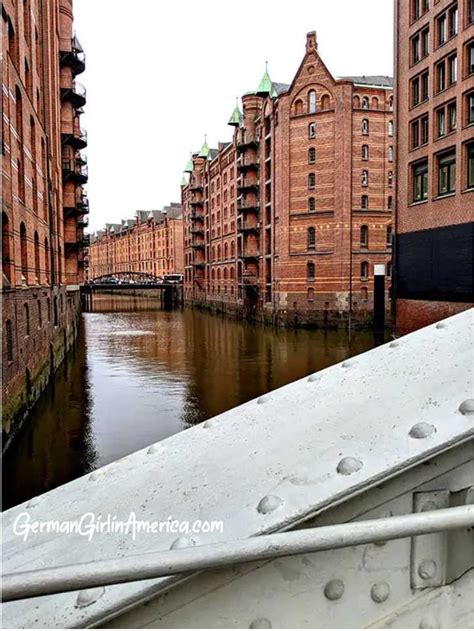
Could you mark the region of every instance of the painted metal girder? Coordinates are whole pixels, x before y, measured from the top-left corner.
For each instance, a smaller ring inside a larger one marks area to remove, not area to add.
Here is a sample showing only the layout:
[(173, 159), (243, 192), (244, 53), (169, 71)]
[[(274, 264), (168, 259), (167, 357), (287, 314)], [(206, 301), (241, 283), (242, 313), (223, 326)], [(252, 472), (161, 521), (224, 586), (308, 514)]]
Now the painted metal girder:
[[(120, 533), (95, 536), (90, 542), (81, 535), (38, 533), (25, 542), (13, 533), (14, 521), (25, 511), (32, 519), (70, 521), (89, 513), (114, 516), (125, 521), (133, 511), (140, 520), (217, 520), (224, 521), (224, 531), (192, 536), (196, 545), (218, 541), (227, 541), (291, 528), (471, 439), (474, 435), (473, 366), (473, 309), (295, 382), (122, 459), (4, 513), (3, 524), (3, 572), (8, 573), (171, 548), (178, 535), (168, 532), (141, 535), (135, 539)], [(179, 582), (179, 576), (108, 587), (84, 606), (84, 594), (71, 593), (35, 598), (25, 607), (20, 601), (3, 605), (4, 626), (17, 627), (72, 627), (97, 625)]]

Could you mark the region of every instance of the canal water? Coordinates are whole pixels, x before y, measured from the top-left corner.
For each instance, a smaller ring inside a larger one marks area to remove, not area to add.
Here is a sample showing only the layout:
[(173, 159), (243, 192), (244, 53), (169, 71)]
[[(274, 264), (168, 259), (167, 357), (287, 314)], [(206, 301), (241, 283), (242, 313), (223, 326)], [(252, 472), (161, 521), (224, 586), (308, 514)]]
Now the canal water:
[(160, 311), (159, 302), (142, 298), (95, 296), (93, 312), (83, 314), (78, 342), (35, 408), (31, 419), (4, 459), (3, 509), (7, 508), (76, 478), (95, 469), (267, 392), (328, 366), (365, 351), (384, 341), (365, 331), (354, 332), (351, 336), (341, 331), (281, 330), (230, 320), (193, 310), (175, 311)]

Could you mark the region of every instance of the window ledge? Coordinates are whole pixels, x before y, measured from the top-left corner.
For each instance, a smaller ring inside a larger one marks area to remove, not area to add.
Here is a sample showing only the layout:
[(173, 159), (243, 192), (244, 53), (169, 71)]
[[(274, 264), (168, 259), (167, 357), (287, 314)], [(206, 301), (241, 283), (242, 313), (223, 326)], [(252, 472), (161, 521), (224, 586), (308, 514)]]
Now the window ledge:
[(428, 203), (429, 200), (427, 199), (423, 200), (421, 200), (412, 202), (408, 205), (411, 206), (409, 207), (416, 206)]
[(469, 187), (462, 190), (461, 192), (462, 194), (472, 192), (470, 193), (474, 192), (474, 185), (473, 187)]
[(448, 198), (454, 197), (456, 194), (455, 190), (454, 192), (446, 193), (447, 194), (442, 194), (432, 198), (432, 201), (436, 201), (441, 200)]

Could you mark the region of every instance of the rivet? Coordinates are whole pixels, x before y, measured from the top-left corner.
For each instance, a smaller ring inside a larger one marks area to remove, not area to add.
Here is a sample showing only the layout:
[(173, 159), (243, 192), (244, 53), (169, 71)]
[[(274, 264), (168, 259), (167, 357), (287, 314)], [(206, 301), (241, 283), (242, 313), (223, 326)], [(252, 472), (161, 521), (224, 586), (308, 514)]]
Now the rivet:
[(253, 629), (264, 628), (272, 628), (272, 624), (271, 621), (266, 618), (257, 618), (250, 623), (249, 628)]
[(337, 468), (337, 472), (343, 475), (350, 475), (360, 470), (363, 466), (362, 462), (356, 458), (352, 457), (345, 457), (338, 463)]
[(463, 415), (472, 414), (474, 413), (474, 399), (467, 399), (461, 403), (459, 407), (459, 410)]
[(170, 547), (171, 550), (178, 549), (187, 548), (195, 546), (196, 544), (194, 540), (186, 537), (180, 537), (173, 541)]
[(158, 450), (156, 446), (154, 445), (153, 445), (149, 447), (147, 451), (147, 455), (152, 455), (156, 453), (157, 453)]
[(39, 497), (35, 497), (31, 499), (27, 502), (26, 508), (32, 508), (38, 505), (40, 502), (41, 501)]
[(431, 560), (423, 560), (418, 567), (418, 573), (420, 577), (424, 580), (432, 579), (435, 575), (437, 570), (437, 566), (435, 561)]
[(267, 514), (272, 512), (279, 508), (283, 503), (283, 501), (279, 496), (269, 495), (262, 498), (259, 503), (257, 507), (257, 511), (262, 514)]
[(439, 329), (443, 329), (447, 328), (448, 325), (444, 322), (440, 322), (436, 324), (436, 328)]
[(378, 547), (382, 547), (386, 545), (387, 543), (387, 541), (376, 541), (375, 540), (374, 545)]
[(373, 585), (370, 592), (371, 597), (374, 602), (381, 603), (385, 601), (389, 597), (390, 593), (390, 587), (388, 583), (384, 582), (380, 582)]
[(319, 374), (313, 374), (308, 378), (308, 382), (312, 383), (313, 382), (319, 381), (321, 377), (320, 376)]
[(85, 589), (80, 591), (77, 597), (75, 605), (76, 608), (84, 608), (96, 602), (103, 595), (105, 591), (105, 587), (96, 587), (98, 588)]
[(209, 420), (207, 421), (205, 421), (202, 425), (203, 428), (208, 429), (212, 427), (213, 425), (213, 423)]
[(342, 368), (348, 368), (354, 365), (354, 362), (349, 360), (348, 361), (344, 361), (341, 365)]
[(437, 504), (432, 500), (429, 500), (423, 504), (421, 508), (420, 512), (424, 512), (431, 511), (439, 509), (438, 508)]
[(94, 473), (90, 475), (88, 479), (90, 481), (96, 481), (98, 478), (98, 476)]
[(426, 438), (436, 432), (436, 428), (432, 425), (428, 423), (424, 422), (419, 422), (412, 426), (409, 432), (409, 436), (416, 439), (421, 439)]
[(327, 583), (324, 589), (324, 593), (325, 597), (329, 600), (336, 600), (340, 599), (343, 595), (345, 589), (343, 581), (339, 579), (333, 579)]
[(438, 624), (429, 618), (424, 618), (420, 621), (419, 626), (420, 629), (424, 629), (439, 628)]
[(389, 344), (390, 349), (391, 348), (398, 348), (400, 346), (400, 342), (398, 341), (394, 341)]
[(268, 395), (263, 395), (259, 397), (257, 401), (257, 404), (262, 404), (266, 402), (270, 399), (270, 396)]

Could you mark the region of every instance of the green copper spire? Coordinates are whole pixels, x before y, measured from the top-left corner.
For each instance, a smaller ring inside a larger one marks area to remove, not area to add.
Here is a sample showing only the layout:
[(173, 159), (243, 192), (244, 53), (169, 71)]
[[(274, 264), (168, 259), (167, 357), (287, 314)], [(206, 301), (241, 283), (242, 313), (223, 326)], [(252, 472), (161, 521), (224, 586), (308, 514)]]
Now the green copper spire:
[(272, 84), (272, 88), (270, 96), (274, 99), (278, 97), (278, 94), (275, 88), (274, 84)]
[(199, 153), (199, 157), (202, 157), (207, 158), (209, 153), (209, 147), (207, 143), (207, 136), (205, 136), (205, 139), (203, 144)]
[(265, 62), (265, 72), (261, 80), (257, 90), (257, 94), (269, 94), (272, 90), (272, 82), (269, 75), (268, 70), (268, 62)]
[(240, 126), (242, 122), (243, 117), (238, 104), (238, 96), (236, 99), (236, 105), (234, 110), (228, 122), (228, 125), (235, 126)]
[(192, 173), (194, 168), (193, 163), (192, 153), (191, 152), (190, 157), (185, 167), (184, 172), (187, 173)]

